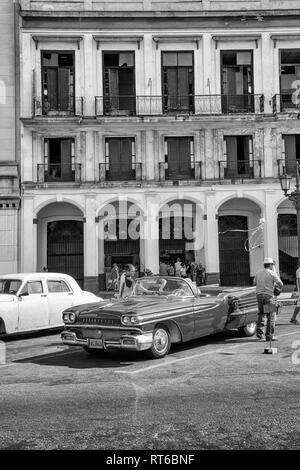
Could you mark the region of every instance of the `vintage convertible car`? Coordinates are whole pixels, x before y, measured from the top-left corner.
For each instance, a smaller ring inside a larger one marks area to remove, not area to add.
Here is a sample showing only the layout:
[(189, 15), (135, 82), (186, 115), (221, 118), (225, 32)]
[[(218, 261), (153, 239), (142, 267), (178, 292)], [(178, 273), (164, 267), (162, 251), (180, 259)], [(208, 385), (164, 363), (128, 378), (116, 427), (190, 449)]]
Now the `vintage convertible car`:
[(252, 336), (256, 332), (257, 309), (256, 297), (254, 288), (234, 289), (221, 293), (217, 296), (203, 296), (190, 280), (175, 277), (161, 276), (153, 276), (136, 279), (131, 297), (122, 300), (111, 299), (100, 304), (83, 305), (67, 309), (63, 313), (65, 329), (62, 333), (62, 340), (65, 344), (83, 346), (86, 351), (92, 354), (98, 351), (115, 348), (138, 351), (146, 350), (152, 358), (161, 358), (167, 354), (172, 343), (177, 343), (208, 335), (228, 329), (233, 329), (237, 328), (241, 335)]
[(102, 301), (103, 300), (90, 292), (82, 291), (77, 283), (72, 277), (64, 274), (44, 272), (42, 273), (24, 273), (5, 275), (0, 275), (0, 335), (36, 330), (59, 327), (63, 327), (62, 312), (64, 309), (73, 305), (93, 303)]

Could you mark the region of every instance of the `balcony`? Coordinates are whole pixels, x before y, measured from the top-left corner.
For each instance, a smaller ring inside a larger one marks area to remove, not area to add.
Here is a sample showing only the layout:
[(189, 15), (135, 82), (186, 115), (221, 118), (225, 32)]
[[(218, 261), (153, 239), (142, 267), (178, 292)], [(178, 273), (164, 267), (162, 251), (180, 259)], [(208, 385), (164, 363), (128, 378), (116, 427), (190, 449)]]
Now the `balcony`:
[(224, 160), (218, 162), (219, 166), (219, 179), (254, 179), (262, 177), (261, 168), (261, 160), (237, 160), (235, 168), (228, 168), (228, 161)]
[(95, 116), (136, 116), (175, 115), (185, 114), (192, 115), (213, 114), (264, 113), (264, 95), (258, 94), (230, 95), (195, 95), (191, 94), (186, 96), (151, 95), (109, 96), (104, 97), (100, 96), (95, 96)]
[(37, 164), (37, 179), (39, 183), (50, 182), (81, 182), (81, 164), (75, 163), (71, 164)]
[(51, 106), (49, 102), (45, 102), (40, 98), (34, 97), (33, 102), (33, 116), (55, 117), (78, 116), (83, 116), (84, 108), (84, 102), (83, 97), (78, 97), (73, 100), (69, 100), (69, 106), (62, 106), (58, 103), (56, 106)]
[(300, 100), (296, 98), (298, 97), (297, 92), (294, 96), (294, 92), (292, 93), (287, 93), (275, 94), (272, 98), (272, 106), (273, 112), (274, 114), (280, 112), (299, 112), (300, 110)]
[(299, 168), (299, 164), (300, 160), (296, 159), (293, 161), (287, 161), (284, 159), (278, 159), (277, 161), (278, 173), (278, 177), (282, 176), (286, 174), (291, 175), (289, 176), (296, 177), (297, 175), (297, 165)]
[(162, 114), (162, 107), (161, 96), (144, 95), (140, 96), (131, 95), (129, 96), (95, 96), (95, 117), (104, 116), (122, 116), (145, 115), (157, 115)]
[(109, 163), (99, 163), (99, 178), (100, 182), (111, 181), (109, 182), (116, 181), (142, 181), (142, 162), (131, 163), (131, 167), (127, 165), (118, 165)]
[(170, 181), (176, 182), (180, 180), (189, 180), (198, 181), (202, 180), (202, 162), (198, 161), (194, 161), (194, 168), (190, 167), (187, 171), (180, 173), (180, 170), (172, 172), (168, 169), (168, 163), (162, 162), (159, 163), (159, 180), (162, 182), (168, 180), (172, 180)]

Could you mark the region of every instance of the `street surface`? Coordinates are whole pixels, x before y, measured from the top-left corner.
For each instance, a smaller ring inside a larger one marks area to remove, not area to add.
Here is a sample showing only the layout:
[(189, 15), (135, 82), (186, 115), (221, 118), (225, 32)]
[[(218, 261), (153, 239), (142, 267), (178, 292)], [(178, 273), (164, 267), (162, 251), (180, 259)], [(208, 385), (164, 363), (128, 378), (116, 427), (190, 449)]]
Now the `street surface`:
[(62, 345), (59, 334), (39, 334), (5, 340), (6, 364), (0, 364), (0, 449), (147, 449), (170, 450), (223, 449), (299, 449), (300, 445), (300, 399), (300, 327), (289, 323), (292, 307), (284, 307), (277, 320), (278, 355), (262, 354), (268, 343), (257, 342), (255, 338), (240, 338), (235, 331), (220, 334), (172, 347), (170, 354), (161, 360), (150, 360), (139, 354), (115, 352), (92, 358), (83, 349)]

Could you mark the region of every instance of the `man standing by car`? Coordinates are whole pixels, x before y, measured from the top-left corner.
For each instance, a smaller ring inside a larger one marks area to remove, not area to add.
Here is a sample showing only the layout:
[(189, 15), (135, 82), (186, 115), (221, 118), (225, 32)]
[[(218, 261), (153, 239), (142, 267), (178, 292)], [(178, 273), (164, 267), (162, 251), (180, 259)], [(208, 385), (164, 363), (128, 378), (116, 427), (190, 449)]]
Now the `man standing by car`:
[[(264, 258), (264, 268), (257, 272), (254, 278), (253, 284), (256, 286), (256, 291), (258, 306), (258, 311), (257, 334), (258, 339), (268, 341), (272, 340), (275, 341), (278, 339), (274, 337), (276, 317), (276, 303), (274, 295), (274, 290), (275, 286), (283, 287), (283, 283), (274, 269), (275, 261), (271, 258)], [(266, 333), (265, 330), (265, 318), (267, 317)]]

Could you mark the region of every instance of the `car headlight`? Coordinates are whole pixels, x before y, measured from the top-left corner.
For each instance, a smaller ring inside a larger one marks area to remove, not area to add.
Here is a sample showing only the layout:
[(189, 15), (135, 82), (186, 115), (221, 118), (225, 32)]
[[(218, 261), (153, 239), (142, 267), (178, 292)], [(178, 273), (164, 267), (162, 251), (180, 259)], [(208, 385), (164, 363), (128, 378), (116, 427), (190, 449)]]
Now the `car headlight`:
[(74, 323), (76, 319), (76, 317), (75, 313), (69, 313), (69, 321), (72, 323)]
[(139, 317), (130, 315), (124, 315), (123, 317), (122, 315), (121, 322), (125, 325), (134, 325), (138, 324), (140, 320)]
[(63, 321), (66, 323), (74, 323), (76, 320), (76, 314), (72, 312), (68, 313), (63, 313)]

